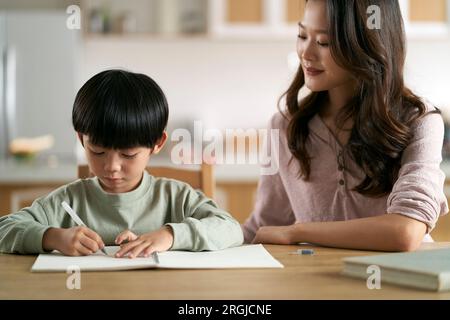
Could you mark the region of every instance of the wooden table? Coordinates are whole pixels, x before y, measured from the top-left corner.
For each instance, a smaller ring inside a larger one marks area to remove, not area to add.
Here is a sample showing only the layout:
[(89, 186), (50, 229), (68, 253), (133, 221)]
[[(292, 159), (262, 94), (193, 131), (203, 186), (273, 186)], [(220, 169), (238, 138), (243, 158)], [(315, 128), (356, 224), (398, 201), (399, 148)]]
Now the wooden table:
[[(68, 290), (65, 283), (70, 274), (64, 273), (31, 273), (30, 269), (36, 257), (32, 255), (28, 256), (0, 254), (0, 299), (177, 299), (225, 299), (229, 300), (240, 299), (419, 299), (450, 299), (450, 293), (437, 293), (382, 284), (380, 290), (369, 290), (366, 286), (366, 281), (346, 277), (340, 274), (342, 270), (342, 257), (379, 254), (375, 252), (348, 250), (308, 246), (284, 246), (266, 245), (269, 252), (284, 265), (285, 269), (241, 269), (219, 270), (172, 270), (154, 269), (113, 272), (81, 272), (81, 289)], [(315, 254), (311, 256), (288, 254), (299, 248), (314, 248)], [(421, 249), (450, 247), (450, 243), (424, 244)]]

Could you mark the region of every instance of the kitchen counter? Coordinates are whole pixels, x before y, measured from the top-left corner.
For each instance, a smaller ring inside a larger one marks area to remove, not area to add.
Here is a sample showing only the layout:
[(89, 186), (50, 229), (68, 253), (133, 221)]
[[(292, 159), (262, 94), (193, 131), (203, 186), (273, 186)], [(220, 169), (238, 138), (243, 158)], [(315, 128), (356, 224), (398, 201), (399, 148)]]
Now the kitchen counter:
[[(25, 183), (29, 184), (40, 183), (63, 183), (73, 181), (77, 179), (77, 164), (74, 162), (61, 162), (56, 165), (50, 165), (40, 162), (19, 162), (12, 160), (0, 162), (0, 184), (12, 184)], [(257, 182), (259, 178), (259, 165), (215, 165), (214, 170), (217, 182)], [(151, 160), (151, 165), (162, 166), (174, 166), (169, 161), (162, 159)], [(199, 166), (186, 166), (189, 168), (194, 168)]]
[[(74, 162), (61, 162), (53, 166), (43, 163), (35, 162), (24, 163), (11, 160), (0, 162), (0, 184), (17, 183), (46, 183), (69, 182), (77, 179), (77, 164)], [(258, 182), (260, 174), (260, 167), (256, 164), (236, 164), (232, 165), (215, 165), (214, 169), (216, 182)], [(159, 159), (152, 159), (150, 164), (158, 166), (175, 166), (166, 159), (163, 158)], [(441, 168), (450, 179), (450, 161), (446, 161), (441, 164)], [(193, 165), (185, 167), (192, 168), (197, 167)], [(446, 193), (450, 195), (450, 190)]]
[(38, 184), (47, 183), (57, 183), (61, 182), (64, 183), (76, 180), (77, 174), (77, 165), (73, 162), (61, 162), (53, 165), (39, 161), (17, 161), (12, 159), (10, 160), (0, 162), (0, 184), (15, 184), (24, 183), (31, 184), (40, 183)]

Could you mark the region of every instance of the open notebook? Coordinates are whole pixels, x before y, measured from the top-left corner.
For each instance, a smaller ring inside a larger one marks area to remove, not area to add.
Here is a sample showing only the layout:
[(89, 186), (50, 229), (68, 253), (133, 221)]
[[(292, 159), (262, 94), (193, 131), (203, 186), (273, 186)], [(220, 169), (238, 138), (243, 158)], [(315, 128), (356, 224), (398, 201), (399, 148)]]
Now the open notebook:
[(151, 257), (146, 258), (142, 257), (138, 257), (133, 259), (125, 258), (113, 258), (119, 247), (115, 246), (105, 248), (108, 256), (100, 252), (90, 256), (75, 257), (65, 256), (57, 252), (49, 254), (40, 254), (31, 268), (31, 272), (65, 272), (76, 267), (81, 271), (107, 271), (156, 268), (187, 269), (211, 269), (234, 268), (283, 268), (283, 265), (273, 258), (261, 244), (256, 245), (248, 245), (216, 251), (193, 252), (181, 251), (172, 251), (156, 253)]

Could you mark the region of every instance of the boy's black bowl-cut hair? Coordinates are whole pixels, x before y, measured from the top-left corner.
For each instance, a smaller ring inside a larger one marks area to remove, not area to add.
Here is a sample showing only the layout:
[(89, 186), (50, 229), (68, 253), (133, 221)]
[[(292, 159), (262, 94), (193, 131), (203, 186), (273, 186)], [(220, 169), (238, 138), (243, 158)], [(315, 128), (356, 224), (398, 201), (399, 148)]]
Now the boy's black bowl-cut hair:
[(72, 121), (75, 131), (89, 136), (90, 142), (101, 147), (115, 149), (123, 149), (135, 147), (145, 147), (152, 148), (161, 137), (167, 125), (168, 117), (168, 103), (162, 90), (154, 80), (144, 74), (134, 73), (122, 70), (107, 70), (97, 74), (87, 81), (77, 93), (73, 107), (72, 116)]

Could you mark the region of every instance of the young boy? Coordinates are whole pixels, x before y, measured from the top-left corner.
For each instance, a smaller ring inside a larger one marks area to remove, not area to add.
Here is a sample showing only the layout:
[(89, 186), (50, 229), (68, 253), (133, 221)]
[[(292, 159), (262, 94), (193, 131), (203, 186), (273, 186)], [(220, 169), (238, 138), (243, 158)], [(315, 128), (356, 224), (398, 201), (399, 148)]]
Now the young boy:
[[(107, 245), (122, 245), (115, 257), (136, 257), (140, 255), (148, 256), (155, 251), (178, 250), (216, 250), (243, 244), (243, 235), (239, 223), (226, 212), (218, 208), (213, 201), (184, 183), (175, 180), (152, 177), (145, 170), (151, 154), (160, 152), (167, 138), (166, 127), (168, 119), (168, 105), (164, 94), (158, 85), (148, 76), (120, 70), (108, 70), (94, 76), (79, 90), (74, 103), (72, 117), (73, 125), (84, 148), (89, 167), (95, 178), (79, 180), (61, 187), (18, 212), (0, 218), (0, 252), (29, 254), (57, 250), (66, 255), (90, 255)], [(78, 227), (62, 206), (63, 201), (67, 202), (80, 217), (87, 227)]]

